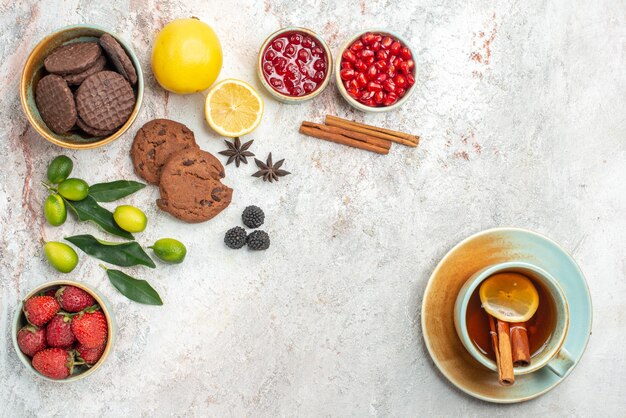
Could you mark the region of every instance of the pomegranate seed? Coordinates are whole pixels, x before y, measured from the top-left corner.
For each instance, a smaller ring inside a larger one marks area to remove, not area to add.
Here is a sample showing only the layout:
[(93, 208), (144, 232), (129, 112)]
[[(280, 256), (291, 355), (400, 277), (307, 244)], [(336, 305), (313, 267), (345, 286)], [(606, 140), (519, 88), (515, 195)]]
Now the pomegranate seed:
[(355, 70), (359, 72), (362, 72), (366, 71), (368, 67), (367, 66), (361, 59), (357, 60), (354, 66)]
[(375, 79), (378, 74), (378, 72), (375, 66), (373, 65), (371, 65), (367, 70), (366, 75), (370, 80)]
[(304, 91), (302, 87), (296, 86), (298, 87), (294, 87), (291, 91), (292, 95), (296, 96), (300, 96), (304, 95)]
[(383, 105), (385, 106), (389, 106), (393, 104), (397, 101), (398, 98), (396, 94), (392, 92), (388, 94), (383, 101)]
[(387, 80), (388, 76), (386, 73), (380, 73), (377, 78), (376, 81), (378, 81), (380, 83), (385, 82), (383, 81)]
[(406, 76), (407, 84), (409, 87), (414, 85), (415, 83), (415, 79), (413, 75), (411, 74), (409, 74)]
[(377, 104), (381, 104), (383, 101), (385, 97), (385, 93), (381, 90), (382, 91), (377, 91), (374, 96), (374, 100)]
[(288, 57), (293, 57), (296, 53), (296, 48), (294, 45), (290, 44), (285, 48), (285, 50), (284, 55)]
[(384, 81), (382, 85), (384, 90), (388, 91), (389, 92), (394, 92), (396, 87), (395, 84), (392, 79), (387, 79), (389, 80)]
[(413, 70), (414, 66), (415, 66), (414, 61), (413, 59), (409, 59), (405, 62), (407, 63), (407, 67), (409, 71)]
[(401, 87), (397, 87), (395, 91), (398, 97), (402, 97), (406, 92), (406, 90), (405, 89)]
[(374, 65), (378, 71), (383, 71), (387, 69), (387, 62), (383, 60), (379, 60), (374, 63)]
[(345, 60), (353, 63), (356, 62), (356, 56), (353, 52), (349, 50), (345, 50), (342, 55), (343, 59), (345, 59)]
[(375, 53), (375, 52), (369, 49), (365, 49), (361, 51), (360, 50), (359, 57), (363, 59), (370, 57), (374, 57)]
[(391, 45), (393, 43), (393, 39), (391, 37), (387, 36), (385, 36), (381, 41), (381, 45), (383, 49), (388, 49)]
[(396, 73), (396, 69), (394, 65), (393, 64), (389, 64), (387, 69), (387, 73), (388, 77), (392, 78), (395, 77)]
[(393, 63), (395, 67), (399, 67), (402, 62), (404, 62), (404, 60), (402, 58), (398, 57), (393, 61)]
[(399, 74), (398, 73), (394, 79), (395, 84), (400, 87), (404, 87), (407, 85), (407, 81), (405, 77), (403, 75)]
[(351, 51), (355, 53), (359, 52), (360, 51), (364, 48), (363, 42), (360, 40), (358, 40), (352, 44), (350, 48)]
[(349, 68), (345, 68), (345, 69), (340, 70), (340, 75), (341, 79), (347, 81), (353, 79), (355, 75), (355, 71), (354, 70)]
[(360, 100), (367, 100), (371, 99), (374, 95), (375, 93), (372, 91), (364, 91), (359, 97)]
[(389, 49), (392, 55), (398, 55), (402, 47), (399, 41), (394, 41), (391, 45)]
[(368, 81), (364, 73), (359, 73), (356, 78), (357, 83), (359, 87), (362, 87), (366, 85)]
[(373, 64), (375, 59), (375, 57), (373, 56), (369, 56), (363, 60), (366, 66), (369, 66)]
[(312, 82), (307, 82), (303, 84), (303, 88), (305, 92), (309, 93), (315, 90), (316, 84)]
[(276, 56), (276, 52), (272, 49), (268, 49), (265, 55), (265, 60), (270, 61), (272, 61)]
[(304, 62), (308, 62), (310, 58), (311, 58), (310, 53), (307, 49), (300, 49), (297, 55), (299, 56), (296, 58), (300, 61)]
[(402, 61), (398, 67), (398, 71), (401, 73), (405, 74), (409, 74), (408, 64), (405, 60), (403, 63)]
[(285, 42), (281, 39), (276, 39), (272, 44), (272, 48), (277, 51), (280, 52), (281, 52), (284, 50), (286, 42)]
[(375, 34), (375, 36), (374, 41), (377, 42), (381, 42), (382, 38), (382, 35), (378, 34)]
[(378, 50), (376, 54), (376, 59), (379, 60), (387, 60), (389, 55), (387, 51), (385, 50)]
[(341, 68), (344, 69), (352, 69), (353, 67), (352, 63), (346, 60), (342, 60), (341, 63)]
[(312, 77), (314, 81), (318, 82), (322, 82), (325, 78), (326, 74), (324, 71), (317, 71), (313, 77)]
[(349, 95), (356, 99), (357, 97), (358, 99), (358, 90), (356, 89), (348, 89), (347, 91)]
[(376, 41), (371, 46), (372, 51), (376, 52), (380, 50), (381, 48), (380, 42)]
[(326, 70), (326, 62), (323, 60), (319, 59), (314, 62), (313, 67), (314, 69), (324, 71)]
[(302, 42), (302, 46), (303, 46), (310, 49), (317, 45), (315, 43), (310, 37), (304, 37), (303, 41)]
[(406, 61), (406, 59), (410, 59), (412, 56), (411, 52), (410, 52), (409, 48), (405, 47), (403, 47), (400, 52), (400, 54)]
[(347, 86), (349, 89), (358, 90), (359, 88), (359, 86), (357, 81), (355, 80), (357, 79), (351, 79), (347, 84), (349, 85)]
[(367, 90), (377, 92), (382, 91), (382, 85), (378, 83), (371, 81), (367, 84)]
[(263, 65), (263, 69), (265, 73), (269, 75), (270, 74), (273, 72), (273, 67), (271, 63), (269, 62), (265, 62)]
[(291, 44), (297, 45), (301, 43), (303, 39), (302, 35), (298, 33), (294, 33), (294, 34), (290, 36), (289, 40)]
[(284, 84), (283, 81), (277, 78), (270, 78), (269, 81), (270, 85), (276, 89), (281, 90), (284, 88)]
[(324, 51), (319, 46), (311, 49), (311, 52), (314, 57), (322, 57), (324, 53)]
[(363, 44), (368, 45), (375, 41), (376, 37), (373, 33), (368, 32), (364, 34), (363, 34), (361, 38)]

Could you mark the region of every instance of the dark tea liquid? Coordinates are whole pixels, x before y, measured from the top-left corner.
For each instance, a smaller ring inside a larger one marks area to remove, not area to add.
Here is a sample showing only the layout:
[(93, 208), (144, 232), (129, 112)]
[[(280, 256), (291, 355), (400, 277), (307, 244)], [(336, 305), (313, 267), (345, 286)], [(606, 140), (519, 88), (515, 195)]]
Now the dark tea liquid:
[[(542, 285), (536, 281), (529, 278), (533, 283), (539, 295), (539, 303), (537, 311), (531, 319), (526, 322), (531, 358), (540, 353), (545, 347), (554, 329), (556, 316), (556, 310), (554, 306), (554, 302)], [(477, 288), (471, 296), (467, 309), (466, 319), (467, 327), (470, 338), (478, 349), (490, 359), (495, 361), (495, 354), (492, 346), (490, 334), (490, 327), (487, 313), (482, 309), (479, 294), (479, 288)]]

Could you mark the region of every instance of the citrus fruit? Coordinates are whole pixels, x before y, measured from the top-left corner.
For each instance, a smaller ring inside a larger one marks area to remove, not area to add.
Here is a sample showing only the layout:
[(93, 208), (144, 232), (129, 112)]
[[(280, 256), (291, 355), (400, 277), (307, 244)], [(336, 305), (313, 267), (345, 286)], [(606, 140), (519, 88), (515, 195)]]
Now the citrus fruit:
[(147, 218), (144, 212), (134, 206), (128, 205), (121, 205), (116, 208), (113, 214), (114, 219), (118, 226), (124, 230), (132, 233), (141, 232), (146, 229), (147, 222)]
[(153, 246), (148, 247), (152, 249), (157, 257), (164, 261), (172, 263), (181, 263), (184, 259), (186, 255), (186, 248), (183, 243), (177, 240), (170, 238), (163, 238), (156, 241)]
[(59, 242), (50, 241), (44, 244), (44, 252), (51, 265), (57, 270), (64, 273), (69, 273), (75, 268), (78, 262), (78, 257), (76, 253), (69, 245)]
[(169, 23), (160, 31), (155, 40), (152, 52), (152, 69), (157, 80), (162, 87), (169, 91), (180, 94), (187, 94), (205, 90), (213, 84), (219, 75), (222, 65), (222, 49), (218, 37), (210, 26), (196, 18), (184, 18), (175, 20)]
[(218, 133), (223, 136), (230, 137), (238, 137), (253, 131), (260, 123), (264, 108), (264, 104), (262, 99), (253, 87), (242, 81), (234, 79), (228, 79), (220, 82), (211, 88), (206, 98), (205, 107), (205, 117), (210, 126)]
[(54, 158), (49, 165), (47, 171), (47, 177), (50, 182), (54, 184), (58, 184), (68, 178), (73, 168), (73, 162), (69, 157), (61, 155)]
[(58, 193), (63, 197), (69, 200), (75, 201), (79, 201), (85, 199), (89, 192), (89, 186), (84, 180), (76, 178), (69, 178), (61, 182), (58, 187)]
[(57, 194), (50, 194), (44, 203), (44, 214), (46, 219), (50, 225), (54, 226), (58, 226), (62, 225), (65, 221), (67, 217), (67, 211), (64, 200)]
[(530, 319), (535, 313), (539, 304), (539, 298), (538, 293), (531, 280), (522, 274), (514, 273), (499, 273), (491, 276), (484, 281), (480, 287), (479, 294), (482, 305), (486, 312), (498, 319), (509, 322), (524, 322)]

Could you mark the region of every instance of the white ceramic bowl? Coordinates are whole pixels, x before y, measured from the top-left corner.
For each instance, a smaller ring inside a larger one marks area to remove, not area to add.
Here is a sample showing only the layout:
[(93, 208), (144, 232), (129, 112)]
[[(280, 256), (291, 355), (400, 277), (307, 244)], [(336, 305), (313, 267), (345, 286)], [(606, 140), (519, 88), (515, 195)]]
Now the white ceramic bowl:
[[(311, 99), (319, 95), (327, 87), (330, 80), (333, 69), (333, 59), (332, 54), (327, 44), (321, 37), (311, 30), (299, 27), (286, 27), (275, 32), (268, 36), (260, 48), (257, 61), (257, 74), (261, 83), (271, 96), (277, 100), (287, 104), (297, 104)], [(293, 32), (291, 31), (302, 32), (314, 38), (323, 49), (327, 58), (328, 66), (325, 79), (319, 87), (307, 95), (297, 97), (285, 95), (278, 92), (267, 82), (263, 73), (262, 62), (264, 52), (271, 41), (278, 36), (286, 32)]]
[[(342, 80), (340, 76), (342, 56), (343, 52), (347, 49), (359, 38), (364, 34), (369, 32), (383, 35), (387, 35), (398, 40), (411, 51), (414, 61), (415, 59), (414, 50), (404, 38), (396, 33), (385, 29), (375, 28), (361, 31), (346, 40), (338, 51), (336, 60), (335, 73), (335, 78), (337, 86), (341, 95), (350, 105), (359, 110), (364, 112), (379, 113), (395, 110), (404, 104), (408, 100), (415, 90), (417, 86), (417, 82), (412, 86), (408, 88), (404, 96), (395, 103), (389, 106), (373, 107), (364, 105), (350, 96), (346, 90)], [(414, 76), (417, 81), (417, 65), (414, 69)]]

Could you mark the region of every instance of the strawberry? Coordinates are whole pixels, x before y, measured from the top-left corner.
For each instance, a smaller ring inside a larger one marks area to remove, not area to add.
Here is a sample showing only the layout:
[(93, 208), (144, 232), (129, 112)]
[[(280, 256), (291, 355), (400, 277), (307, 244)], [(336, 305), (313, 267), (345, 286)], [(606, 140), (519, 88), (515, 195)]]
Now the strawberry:
[(45, 329), (36, 327), (32, 325), (26, 325), (17, 332), (17, 339), (18, 345), (21, 351), (26, 355), (30, 357), (34, 356), (38, 352), (46, 348), (47, 347), (46, 340), (46, 333)]
[(46, 334), (47, 344), (51, 347), (55, 347), (68, 348), (74, 343), (75, 337), (71, 329), (71, 316), (65, 313), (60, 312), (46, 325)]
[(59, 304), (56, 299), (50, 296), (35, 296), (25, 301), (23, 309), (27, 319), (32, 325), (41, 326), (51, 320), (60, 309)]
[(54, 288), (49, 288), (43, 292), (40, 293), (40, 295), (51, 296), (51, 297), (55, 297), (55, 296), (57, 289), (56, 287), (52, 287)]
[(107, 321), (105, 315), (101, 311), (88, 309), (76, 315), (72, 320), (71, 325), (71, 329), (79, 343), (88, 348), (93, 348), (104, 345), (107, 340), (108, 332)]
[(56, 297), (62, 309), (68, 312), (78, 312), (86, 308), (95, 304), (95, 299), (87, 292), (75, 286), (61, 286), (56, 293)]
[(106, 345), (107, 344), (93, 348), (88, 348), (80, 344), (76, 347), (76, 351), (78, 354), (80, 359), (81, 359), (87, 364), (91, 366), (95, 364), (99, 360), (103, 353)]
[(64, 379), (72, 374), (74, 366), (83, 363), (75, 362), (73, 351), (69, 351), (61, 348), (48, 348), (35, 354), (32, 360), (32, 365), (38, 372), (47, 377), (54, 379)]

